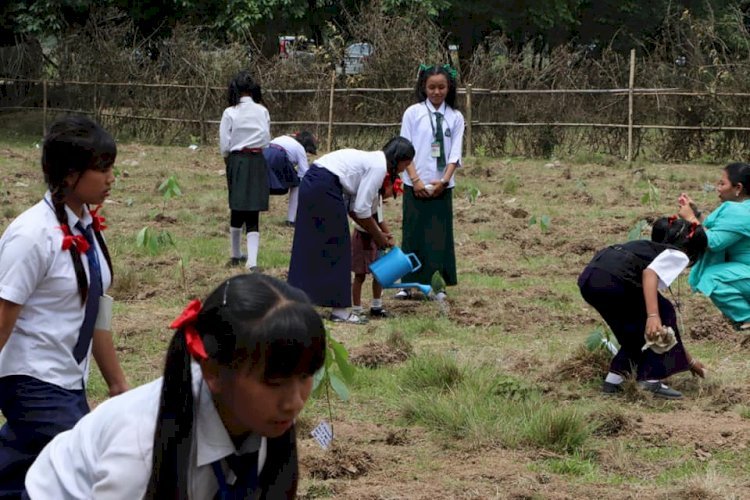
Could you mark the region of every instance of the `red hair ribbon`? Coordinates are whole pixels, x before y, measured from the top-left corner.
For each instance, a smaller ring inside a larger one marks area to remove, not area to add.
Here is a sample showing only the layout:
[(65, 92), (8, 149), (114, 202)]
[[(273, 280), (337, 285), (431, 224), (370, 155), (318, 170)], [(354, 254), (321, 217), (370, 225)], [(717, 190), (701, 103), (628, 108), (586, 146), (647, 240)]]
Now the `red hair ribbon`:
[(99, 232), (105, 230), (108, 226), (104, 224), (106, 218), (97, 214), (102, 207), (102, 205), (98, 205), (96, 208), (90, 211), (93, 220), (92, 224), (94, 231)]
[(72, 246), (76, 248), (81, 255), (87, 252), (90, 246), (90, 245), (86, 238), (82, 235), (73, 235), (67, 225), (63, 225), (59, 226), (62, 231), (64, 235), (62, 243), (62, 250), (69, 250)]
[(673, 215), (669, 217), (668, 218), (668, 225), (670, 225), (675, 222), (678, 218), (678, 216), (677, 215)]
[(170, 328), (177, 329), (183, 328), (188, 351), (194, 359), (200, 361), (208, 358), (202, 339), (194, 326), (202, 306), (200, 299), (195, 299), (189, 303), (180, 315), (170, 324)]
[(394, 194), (403, 194), (404, 192), (402, 179), (399, 177), (394, 181), (393, 186), (393, 190)]

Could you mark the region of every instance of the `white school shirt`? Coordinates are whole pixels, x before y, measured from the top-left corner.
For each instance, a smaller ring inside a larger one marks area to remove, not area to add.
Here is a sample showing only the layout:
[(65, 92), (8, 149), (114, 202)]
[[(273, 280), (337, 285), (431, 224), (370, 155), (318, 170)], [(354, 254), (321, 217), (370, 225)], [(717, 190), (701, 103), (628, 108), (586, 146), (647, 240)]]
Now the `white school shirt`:
[(384, 151), (376, 151), (370, 152), (352, 149), (343, 149), (326, 154), (313, 162), (337, 176), (348, 199), (347, 206), (349, 211), (353, 212), (358, 218), (368, 218), (372, 216), (379, 196), (379, 191), (382, 186), (387, 174), (387, 165)]
[[(77, 499), (126, 500), (143, 498), (151, 475), (153, 443), (162, 386), (161, 378), (104, 402), (78, 422), (73, 429), (58, 434), (42, 451), (27, 473), (25, 485), (31, 500), (72, 500)], [(236, 449), (218, 414), (197, 363), (192, 362), (191, 371), (193, 379), (194, 410), (196, 414), (189, 461), (188, 479), (189, 499), (212, 499), (218, 490), (218, 483), (213, 470), (212, 463), (236, 452), (243, 454), (258, 451), (258, 477), (266, 460), (267, 449), (266, 438), (253, 434), (245, 440), (240, 449)], [(232, 485), (236, 478), (225, 462), (221, 462), (227, 483)]]
[(227, 157), (231, 151), (238, 151), (244, 148), (262, 148), (267, 147), (270, 141), (270, 116), (268, 110), (260, 104), (254, 102), (250, 96), (243, 96), (237, 105), (226, 108), (222, 115), (219, 130), (219, 143), (222, 156)]
[[(463, 115), (443, 102), (438, 110), (428, 100), (409, 106), (404, 113), (402, 120), (400, 135), (411, 141), (415, 149), (414, 163), (419, 177), (426, 185), (433, 180), (442, 178), (444, 172), (439, 172), (437, 168), (437, 159), (431, 156), (431, 147), (436, 138), (433, 129), (436, 124), (434, 113), (439, 112), (443, 114), (443, 131), (446, 165), (454, 163), (460, 168), (462, 144), (465, 125)], [(412, 186), (411, 178), (405, 171), (401, 176), (405, 184)], [(455, 183), (452, 175), (448, 187), (454, 187)]]
[(301, 143), (292, 137), (287, 135), (274, 138), (270, 143), (280, 146), (285, 150), (287, 157), (291, 163), (297, 167), (297, 174), (299, 178), (303, 177), (309, 168), (307, 156), (307, 153)]
[[(383, 201), (382, 196), (378, 195), (378, 201), (376, 210), (372, 214), (372, 218), (373, 216), (378, 224), (383, 223)], [(352, 222), (354, 228), (358, 231), (363, 233), (367, 233), (368, 231), (357, 223), (356, 222)]]
[[(0, 239), (0, 298), (23, 306), (8, 340), (0, 352), (0, 376), (25, 375), (70, 390), (82, 389), (88, 377), (91, 351), (79, 365), (72, 354), (85, 316), (85, 304), (81, 303), (74, 267), (69, 252), (76, 249), (62, 250), (63, 233), (51, 205), (51, 198), (48, 191), (44, 199), (21, 214), (8, 226)], [(102, 278), (103, 292), (111, 285), (111, 273), (101, 249), (95, 240)], [(67, 217), (73, 234), (80, 234), (75, 225), (80, 219), (66, 206)], [(92, 217), (84, 204), (81, 222), (86, 227), (92, 222)], [(87, 255), (81, 254), (81, 261), (88, 277), (89, 267)]]
[(689, 265), (689, 258), (684, 252), (674, 249), (666, 249), (659, 254), (647, 267), (655, 272), (658, 277), (658, 290), (667, 289), (679, 275)]

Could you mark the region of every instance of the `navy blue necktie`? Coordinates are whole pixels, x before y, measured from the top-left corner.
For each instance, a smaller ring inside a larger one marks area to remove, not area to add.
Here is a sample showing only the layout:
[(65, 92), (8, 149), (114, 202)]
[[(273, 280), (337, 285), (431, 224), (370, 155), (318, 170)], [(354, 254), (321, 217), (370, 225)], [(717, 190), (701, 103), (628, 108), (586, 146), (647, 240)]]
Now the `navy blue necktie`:
[(241, 455), (233, 454), (225, 457), (228, 466), (234, 472), (236, 479), (233, 485), (229, 486), (224, 479), (223, 474), (219, 478), (221, 469), (220, 466), (214, 468), (219, 486), (219, 490), (214, 498), (217, 500), (243, 500), (251, 498), (258, 486), (258, 477), (257, 473), (258, 461), (258, 451)]
[(86, 253), (89, 265), (89, 285), (84, 318), (79, 334), (78, 340), (73, 350), (73, 354), (76, 362), (80, 364), (86, 358), (92, 339), (95, 325), (98, 313), (100, 297), (103, 295), (103, 289), (101, 273), (97, 252), (97, 248), (91, 224), (85, 229), (79, 221), (75, 226), (85, 237), (89, 244), (89, 248)]

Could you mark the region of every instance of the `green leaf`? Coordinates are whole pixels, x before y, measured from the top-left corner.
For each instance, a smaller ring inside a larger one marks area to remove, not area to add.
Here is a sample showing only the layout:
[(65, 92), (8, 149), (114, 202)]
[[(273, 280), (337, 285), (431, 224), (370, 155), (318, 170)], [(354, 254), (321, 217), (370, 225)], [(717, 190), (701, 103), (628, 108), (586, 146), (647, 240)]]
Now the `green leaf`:
[(142, 228), (139, 232), (137, 236), (136, 243), (138, 247), (146, 247), (146, 243), (148, 236), (149, 230), (148, 226)]
[(604, 338), (604, 332), (600, 328), (596, 328), (588, 336), (585, 341), (585, 346), (589, 351), (593, 351), (597, 349), (602, 347), (602, 338)]
[(432, 289), (435, 294), (442, 292), (445, 292), (446, 288), (446, 284), (440, 272), (436, 270), (433, 274), (431, 278), (431, 285)]
[(334, 355), (335, 361), (345, 381), (351, 383), (354, 376), (355, 369), (348, 361), (348, 353), (345, 347), (340, 343), (329, 336), (330, 345)]
[(533, 214), (530, 218), (528, 223), (529, 227), (530, 227), (536, 224), (537, 222), (537, 217), (534, 215)]
[(313, 393), (317, 392), (319, 388), (323, 387), (325, 384), (323, 383), (327, 378), (326, 370), (325, 367), (321, 367), (314, 375), (313, 380)]
[(348, 401), (350, 394), (348, 389), (345, 383), (334, 373), (329, 372), (328, 376), (331, 384), (331, 386), (338, 396), (344, 401)]
[(644, 229), (649, 224), (644, 220), (639, 220), (635, 225), (628, 233), (627, 237), (629, 242), (630, 241), (642, 239), (642, 234)]

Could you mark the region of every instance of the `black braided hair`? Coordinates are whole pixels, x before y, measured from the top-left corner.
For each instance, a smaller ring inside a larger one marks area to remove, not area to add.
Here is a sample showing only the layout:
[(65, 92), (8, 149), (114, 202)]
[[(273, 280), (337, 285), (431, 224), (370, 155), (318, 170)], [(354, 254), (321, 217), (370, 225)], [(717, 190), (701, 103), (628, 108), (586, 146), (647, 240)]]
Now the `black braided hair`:
[(457, 81), (444, 65), (435, 65), (419, 70), (415, 91), (417, 102), (421, 102), (427, 99), (426, 87), (427, 79), (432, 76), (437, 75), (444, 75), (448, 84), (448, 91), (445, 98), (446, 104), (456, 110)]
[[(303, 374), (311, 376), (324, 364), (326, 346), (325, 329), (321, 319), (303, 292), (275, 278), (259, 274), (244, 274), (229, 279), (221, 284), (205, 299), (194, 326), (203, 342), (208, 358), (222, 367), (242, 376), (258, 366), (262, 366), (265, 379)], [(144, 500), (188, 499), (188, 472), (194, 422), (194, 400), (192, 386), (191, 357), (187, 348), (184, 328), (175, 332), (167, 352), (159, 408), (154, 435), (151, 473)], [(276, 478), (281, 470), (266, 470), (272, 464), (267, 462), (263, 472), (264, 476)], [(293, 498), (296, 491), (296, 473), (292, 484), (288, 485), (289, 498)], [(268, 498), (265, 485), (261, 483), (261, 498)], [(285, 434), (293, 440), (295, 432), (293, 427)], [(284, 457), (278, 464), (286, 464), (291, 457)]]
[[(70, 227), (65, 208), (65, 202), (68, 192), (75, 188), (75, 184), (69, 185), (68, 177), (72, 174), (79, 174), (76, 183), (80, 180), (80, 175), (89, 170), (107, 170), (113, 165), (117, 154), (115, 142), (109, 133), (94, 121), (84, 116), (71, 115), (61, 118), (52, 124), (44, 140), (41, 163), (45, 181), (51, 193), (53, 207), (57, 220), (70, 231)], [(70, 254), (74, 268), (82, 305), (86, 302), (89, 284), (79, 252), (71, 247)], [(95, 236), (105, 257), (111, 274), (113, 270), (109, 251), (100, 232), (95, 230)]]

